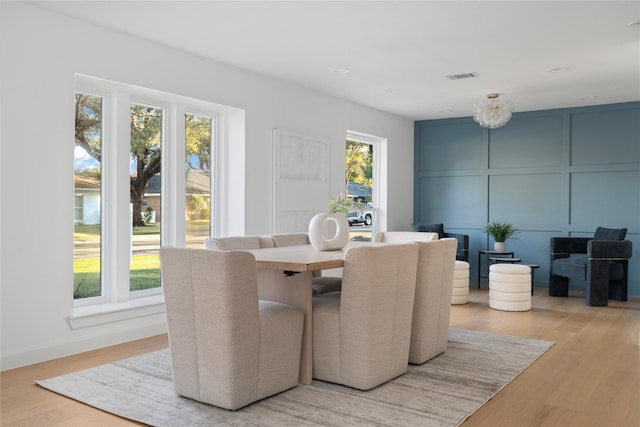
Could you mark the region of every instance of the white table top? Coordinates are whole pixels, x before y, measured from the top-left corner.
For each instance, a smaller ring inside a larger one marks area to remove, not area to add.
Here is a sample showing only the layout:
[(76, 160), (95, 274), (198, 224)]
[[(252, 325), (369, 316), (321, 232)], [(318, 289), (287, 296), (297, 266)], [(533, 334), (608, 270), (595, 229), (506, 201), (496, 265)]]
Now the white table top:
[(292, 246), (256, 249), (248, 250), (255, 256), (258, 267), (298, 272), (315, 271), (326, 269), (339, 268), (343, 266), (344, 256), (347, 250), (353, 247), (369, 245), (378, 245), (380, 244), (369, 242), (355, 242), (353, 241), (348, 243), (346, 247), (341, 250), (329, 251), (319, 251), (315, 249), (310, 245)]

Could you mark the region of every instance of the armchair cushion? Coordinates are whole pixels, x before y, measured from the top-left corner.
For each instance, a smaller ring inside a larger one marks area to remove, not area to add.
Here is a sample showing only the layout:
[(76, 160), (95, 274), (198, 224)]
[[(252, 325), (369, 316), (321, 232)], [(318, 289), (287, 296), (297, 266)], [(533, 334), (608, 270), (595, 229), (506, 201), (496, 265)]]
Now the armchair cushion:
[(576, 278), (582, 280), (586, 280), (587, 261), (587, 257), (584, 253), (570, 257), (557, 259), (553, 261), (552, 271), (554, 275), (563, 277)]
[(612, 240), (617, 241), (626, 239), (627, 228), (615, 229), (611, 229), (603, 227), (597, 227), (593, 240)]

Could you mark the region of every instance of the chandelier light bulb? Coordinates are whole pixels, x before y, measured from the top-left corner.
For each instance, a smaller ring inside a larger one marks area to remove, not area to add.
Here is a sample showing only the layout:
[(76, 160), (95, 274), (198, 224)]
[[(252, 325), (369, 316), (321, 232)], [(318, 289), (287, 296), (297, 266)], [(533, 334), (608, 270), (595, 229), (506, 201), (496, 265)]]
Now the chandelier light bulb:
[(487, 100), (474, 104), (474, 120), (480, 124), (480, 126), (492, 129), (498, 128), (504, 126), (509, 121), (512, 116), (512, 112), (514, 108), (514, 104), (509, 101), (498, 101), (498, 94), (487, 94)]

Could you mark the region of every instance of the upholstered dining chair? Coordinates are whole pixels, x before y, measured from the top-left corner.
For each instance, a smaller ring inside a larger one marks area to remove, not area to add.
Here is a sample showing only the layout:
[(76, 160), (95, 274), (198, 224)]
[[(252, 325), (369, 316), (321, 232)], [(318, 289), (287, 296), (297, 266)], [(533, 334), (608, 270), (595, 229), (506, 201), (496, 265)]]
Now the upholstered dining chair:
[(162, 285), (164, 289), (174, 386), (176, 394), (209, 404), (232, 410), (296, 386), (298, 382), (304, 314), (298, 309), (282, 303), (258, 300), (255, 256), (245, 251), (216, 251), (200, 249), (160, 248)]
[(458, 242), (455, 238), (444, 238), (444, 239), (418, 243), (419, 251), (412, 323), (409, 362), (415, 364), (421, 364), (444, 352), (447, 348), (455, 264), (456, 260), (456, 250)]
[(426, 242), (436, 240), (439, 238), (437, 233), (433, 232), (418, 232), (396, 231), (388, 231), (384, 232), (379, 232), (375, 233), (372, 239), (373, 242), (397, 243), (412, 242)]
[[(342, 277), (338, 276), (324, 276), (321, 271), (314, 271), (313, 274), (312, 285), (313, 295), (329, 292), (339, 291), (341, 289)], [(309, 238), (307, 233), (283, 233), (266, 236), (272, 240), (275, 247), (293, 246), (306, 245), (310, 244)]]
[(313, 375), (315, 379), (336, 383), (363, 390), (368, 390), (407, 372), (411, 329), (411, 322), (415, 293), (418, 247), (416, 243), (356, 247), (347, 250), (344, 261), (342, 290), (313, 296)]
[(272, 240), (269, 236), (260, 236), (255, 235), (251, 236), (237, 236), (213, 238), (209, 238), (205, 240), (205, 249), (214, 250), (241, 250), (256, 249), (274, 247), (274, 244)]
[(586, 304), (590, 306), (607, 306), (609, 298), (621, 301), (627, 301), (628, 283), (628, 262), (632, 255), (632, 241), (625, 240), (627, 228), (615, 229), (597, 227), (593, 238), (575, 237), (554, 237), (550, 239), (550, 257), (549, 296), (568, 296), (569, 283), (571, 279), (586, 281)]
[(309, 238), (307, 233), (281, 233), (279, 234), (274, 234), (267, 236), (273, 241), (274, 247), (280, 247), (293, 246), (306, 245), (310, 244)]

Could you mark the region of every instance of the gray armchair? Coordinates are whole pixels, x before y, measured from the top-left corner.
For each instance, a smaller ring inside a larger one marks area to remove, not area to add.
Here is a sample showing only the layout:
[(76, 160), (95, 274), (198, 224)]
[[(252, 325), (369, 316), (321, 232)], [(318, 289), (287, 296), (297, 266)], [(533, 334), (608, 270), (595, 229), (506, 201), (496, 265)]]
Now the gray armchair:
[(416, 232), (435, 232), (439, 234), (439, 239), (448, 238), (455, 238), (458, 242), (456, 253), (456, 260), (469, 262), (469, 236), (465, 234), (449, 233), (444, 231), (444, 227), (442, 223), (424, 224), (417, 223), (412, 225), (412, 230)]
[(628, 283), (628, 261), (632, 254), (632, 243), (625, 239), (627, 229), (610, 229), (602, 227), (598, 227), (593, 238), (563, 237), (550, 238), (550, 263), (549, 296), (568, 296), (569, 279), (586, 280), (586, 304), (592, 306), (607, 306), (609, 298), (621, 301), (627, 301)]

